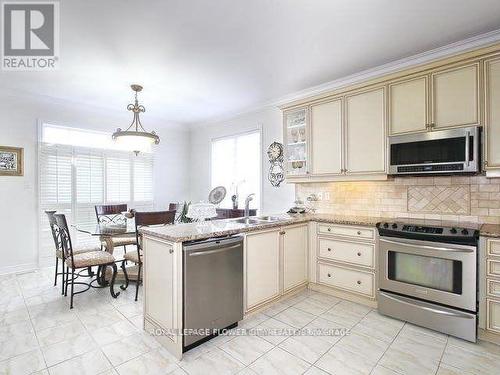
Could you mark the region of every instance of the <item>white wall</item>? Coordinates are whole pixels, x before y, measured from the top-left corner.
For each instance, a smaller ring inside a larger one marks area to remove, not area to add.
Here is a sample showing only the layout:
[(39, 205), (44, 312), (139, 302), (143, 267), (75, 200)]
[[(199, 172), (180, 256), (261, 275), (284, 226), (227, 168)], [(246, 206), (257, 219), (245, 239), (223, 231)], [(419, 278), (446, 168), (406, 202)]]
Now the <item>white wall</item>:
[(191, 157), (190, 170), (190, 179), (191, 197), (192, 201), (206, 200), (211, 189), (210, 172), (211, 144), (212, 139), (239, 133), (255, 129), (260, 126), (262, 130), (262, 181), (263, 185), (262, 208), (261, 213), (282, 213), (292, 206), (294, 199), (294, 185), (288, 185), (283, 182), (279, 188), (273, 187), (268, 180), (269, 163), (266, 151), (268, 146), (275, 141), (282, 142), (282, 120), (281, 111), (277, 108), (268, 107), (258, 111), (237, 116), (232, 119), (210, 124), (204, 124), (192, 127), (190, 138)]
[[(2, 116), (0, 123), (0, 146), (24, 147), (24, 177), (12, 177), (0, 176), (0, 236), (2, 240), (0, 246), (0, 274), (34, 268), (38, 265), (38, 211), (37, 140), (37, 120), (58, 125), (71, 126), (106, 131), (111, 131), (130, 122), (131, 118), (125, 109), (121, 112), (111, 112), (106, 110), (87, 107), (26, 96), (20, 97), (0, 92), (0, 112)], [(150, 120), (146, 113), (143, 118), (143, 122), (147, 129), (155, 129), (161, 137), (161, 143), (155, 154), (155, 206), (162, 208), (166, 207), (169, 201), (185, 199), (185, 193), (188, 189), (188, 179), (187, 172), (189, 164), (189, 132), (180, 130), (160, 128), (165, 125), (157, 120)]]

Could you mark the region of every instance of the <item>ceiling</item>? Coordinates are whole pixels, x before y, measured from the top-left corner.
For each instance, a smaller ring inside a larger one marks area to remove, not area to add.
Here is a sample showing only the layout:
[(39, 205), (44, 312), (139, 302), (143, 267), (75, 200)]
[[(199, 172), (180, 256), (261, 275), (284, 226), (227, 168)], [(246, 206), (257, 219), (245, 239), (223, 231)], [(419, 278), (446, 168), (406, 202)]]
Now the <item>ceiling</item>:
[(217, 0), (165, 0), (161, 1), (115, 0), (73, 0), (60, 2), (61, 18), (61, 67), (58, 71), (42, 72), (0, 72), (0, 88), (29, 94), (46, 96), (114, 110), (123, 110), (133, 97), (128, 85), (137, 82), (145, 86), (141, 99), (148, 108), (142, 119), (146, 125), (148, 115), (163, 120), (165, 124), (193, 124), (245, 110), (298, 91), (398, 59), (500, 28), (500, 0), (457, 1), (453, 0)]

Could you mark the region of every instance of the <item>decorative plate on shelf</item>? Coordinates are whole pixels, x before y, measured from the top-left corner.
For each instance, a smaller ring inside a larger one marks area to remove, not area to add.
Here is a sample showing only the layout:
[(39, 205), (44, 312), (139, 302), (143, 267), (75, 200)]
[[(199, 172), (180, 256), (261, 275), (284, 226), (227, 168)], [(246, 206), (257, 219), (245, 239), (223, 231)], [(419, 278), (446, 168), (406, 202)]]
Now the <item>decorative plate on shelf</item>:
[(221, 203), (224, 199), (226, 195), (226, 188), (223, 186), (218, 186), (211, 190), (208, 198), (209, 202), (213, 204), (217, 204)]

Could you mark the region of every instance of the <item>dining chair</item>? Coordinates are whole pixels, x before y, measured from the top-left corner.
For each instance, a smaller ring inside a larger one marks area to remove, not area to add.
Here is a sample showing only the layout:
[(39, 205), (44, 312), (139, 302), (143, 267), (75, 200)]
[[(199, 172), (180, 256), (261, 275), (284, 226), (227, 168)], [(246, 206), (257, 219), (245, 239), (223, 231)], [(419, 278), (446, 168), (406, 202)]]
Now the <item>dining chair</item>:
[[(143, 255), (142, 240), (139, 230), (143, 227), (148, 226), (163, 225), (174, 224), (175, 216), (176, 211), (172, 210), (167, 211), (145, 212), (135, 212), (136, 242), (137, 240), (137, 251), (127, 252), (125, 255), (121, 265), (125, 278), (125, 286), (121, 289), (125, 289), (129, 286), (129, 281), (136, 281), (136, 286), (135, 301), (138, 301), (138, 295), (139, 285), (141, 281), (141, 275)], [(130, 280), (125, 265), (127, 260), (133, 263), (137, 266), (137, 276), (136, 280)]]
[[(126, 225), (126, 221), (127, 219), (123, 216), (123, 212), (127, 212), (128, 208), (127, 204), (118, 204), (114, 205), (96, 205), (95, 209), (97, 221), (98, 224), (121, 224)], [(132, 245), (134, 246), (137, 244), (136, 237), (132, 235), (133, 236), (117, 236), (111, 238), (114, 247), (123, 246), (125, 252), (126, 254), (126, 246)]]
[[(57, 225), (55, 217), (55, 213), (58, 211), (50, 210), (44, 211), (48, 218), (49, 223), (55, 247), (55, 256), (56, 260), (55, 269), (54, 282), (54, 286), (57, 286), (57, 279), (60, 274), (62, 277), (61, 283), (62, 285), (62, 289), (61, 294), (64, 294), (65, 274), (65, 258), (61, 240), (57, 230)], [(100, 251), (99, 246), (87, 246), (85, 247), (79, 247), (74, 249), (74, 254), (79, 254), (87, 252), (96, 251)], [(85, 276), (90, 277), (94, 276), (94, 274), (89, 266), (87, 275), (78, 275), (81, 276)], [(59, 272), (59, 260), (61, 260), (61, 272)]]
[[(75, 253), (73, 248), (69, 229), (65, 214), (54, 214), (56, 224), (55, 228), (57, 236), (62, 245), (62, 250), (65, 261), (66, 269), (65, 276), (64, 295), (67, 297), (68, 285), (71, 285), (70, 294), (70, 309), (73, 309), (74, 295), (82, 293), (92, 288), (101, 288), (107, 285), (93, 285), (94, 282), (98, 282), (100, 278), (95, 278), (88, 283), (80, 282), (76, 282), (75, 272), (87, 268), (97, 266), (110, 266), (113, 270), (112, 278), (109, 284), (110, 288), (110, 292), (113, 298), (117, 298), (120, 293), (114, 293), (114, 284), (117, 272), (117, 267), (113, 255), (105, 251), (98, 249), (94, 251), (89, 251), (81, 253)], [(74, 290), (74, 284), (87, 286), (87, 288), (76, 292)], [(69, 278), (71, 270), (71, 279)]]

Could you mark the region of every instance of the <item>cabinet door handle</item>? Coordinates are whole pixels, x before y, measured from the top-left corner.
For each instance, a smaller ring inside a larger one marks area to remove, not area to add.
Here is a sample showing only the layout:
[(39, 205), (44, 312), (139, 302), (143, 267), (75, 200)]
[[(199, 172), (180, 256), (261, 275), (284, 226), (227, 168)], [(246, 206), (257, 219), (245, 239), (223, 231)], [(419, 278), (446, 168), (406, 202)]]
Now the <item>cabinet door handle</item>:
[(361, 252), (357, 252), (357, 256), (361, 256), (363, 254)]
[(330, 279), (331, 275), (329, 272), (327, 275)]
[(358, 285), (361, 285), (362, 283), (359, 279), (357, 282)]
[(326, 249), (329, 251), (331, 251), (331, 248)]
[(169, 250), (170, 255), (171, 254), (175, 251), (171, 248)]
[(281, 235), (283, 235), (287, 232), (283, 231), (280, 231), (279, 234)]
[(357, 231), (357, 235), (361, 235), (362, 234), (361, 231)]
[(330, 232), (331, 232), (331, 228), (328, 228), (327, 231)]

